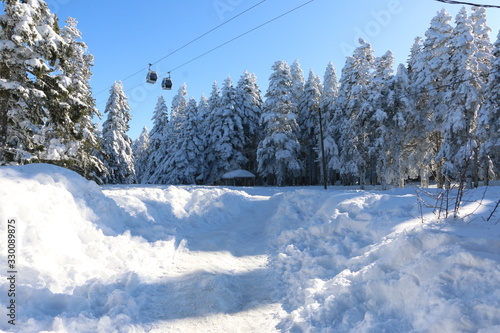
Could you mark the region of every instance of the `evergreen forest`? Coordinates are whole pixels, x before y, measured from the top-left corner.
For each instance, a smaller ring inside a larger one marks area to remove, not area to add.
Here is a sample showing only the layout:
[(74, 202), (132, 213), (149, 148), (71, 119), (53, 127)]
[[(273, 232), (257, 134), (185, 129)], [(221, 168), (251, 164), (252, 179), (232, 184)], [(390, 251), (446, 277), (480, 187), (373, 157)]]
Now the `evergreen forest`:
[[(152, 113), (153, 127), (133, 142), (127, 135), (131, 111), (121, 81), (112, 85), (103, 116), (97, 110), (90, 83), (94, 58), (83, 41), (75, 19), (69, 18), (62, 27), (43, 0), (3, 0), (5, 13), (0, 18), (0, 165), (19, 165), (31, 163), (48, 163), (63, 166), (101, 184), (221, 184), (225, 173), (244, 169), (256, 175), (256, 184), (273, 186), (318, 185), (326, 178), (327, 184), (358, 185), (363, 188), (368, 184), (403, 187), (409, 181), (419, 181), (424, 188), (434, 181), (441, 188), (459, 181), (472, 188), (498, 178), (500, 167), (500, 35), (492, 42), (484, 8), (461, 9), (454, 19), (443, 9), (432, 20), (424, 37), (416, 37), (406, 63), (397, 65), (391, 52), (376, 57), (370, 44), (360, 38), (358, 48), (347, 58), (339, 76), (333, 63), (327, 64), (322, 78), (312, 70), (305, 74), (297, 59), (292, 65), (279, 60), (273, 64), (266, 91), (260, 91), (255, 74), (245, 71), (236, 82), (229, 76), (221, 83), (213, 82), (210, 96), (188, 97), (188, 86), (182, 83), (169, 104), (161, 95)], [(94, 121), (99, 116), (106, 117), (101, 129)]]

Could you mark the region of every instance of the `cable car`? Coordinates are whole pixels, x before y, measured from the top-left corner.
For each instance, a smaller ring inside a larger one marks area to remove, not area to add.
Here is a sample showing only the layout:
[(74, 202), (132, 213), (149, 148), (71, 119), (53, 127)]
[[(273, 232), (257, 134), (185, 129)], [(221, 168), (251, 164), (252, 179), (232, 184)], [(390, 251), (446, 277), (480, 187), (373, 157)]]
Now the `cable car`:
[(146, 78), (146, 82), (149, 83), (153, 84), (156, 83), (157, 79), (158, 79), (158, 75), (156, 71), (151, 70), (151, 68), (152, 64), (149, 64), (149, 68), (148, 73)]
[(173, 85), (170, 77), (170, 73), (169, 71), (169, 76), (163, 79), (162, 82), (162, 86), (163, 90), (171, 90)]

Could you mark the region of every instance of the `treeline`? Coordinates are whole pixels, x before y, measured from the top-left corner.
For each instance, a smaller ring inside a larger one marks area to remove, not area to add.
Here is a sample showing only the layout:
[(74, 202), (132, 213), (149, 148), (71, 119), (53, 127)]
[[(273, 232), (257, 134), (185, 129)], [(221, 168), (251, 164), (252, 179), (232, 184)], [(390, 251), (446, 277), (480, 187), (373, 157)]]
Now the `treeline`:
[(258, 175), (261, 184), (278, 185), (319, 184), (322, 177), (319, 125), (319, 111), (323, 117), (325, 157), (328, 183), (359, 184), (364, 187), (365, 183), (402, 186), (409, 179), (419, 179), (425, 187), (432, 178), (441, 187), (453, 181), (467, 182), (468, 186), (477, 186), (480, 179), (486, 182), (497, 177), (500, 155), (500, 39), (491, 44), (484, 8), (473, 8), (469, 13), (464, 7), (456, 17), (453, 26), (451, 17), (444, 9), (436, 14), (424, 38), (416, 38), (407, 63), (399, 65), (395, 74), (392, 52), (375, 58), (371, 46), (363, 40), (345, 64), (339, 82), (333, 64), (329, 64), (322, 80), (310, 70), (306, 80), (297, 61), (291, 66), (281, 60), (273, 65), (268, 88), (262, 100), (254, 75), (245, 72), (235, 87), (229, 77), (220, 90), (216, 82), (209, 98), (202, 97), (198, 102), (187, 98), (186, 85), (182, 86), (173, 100), (170, 118), (164, 100), (160, 97), (154, 116), (154, 126), (149, 135), (145, 130), (135, 144), (135, 165), (138, 182), (168, 184), (217, 184), (225, 172), (240, 169), (248, 170)]
[[(133, 143), (127, 135), (130, 109), (120, 82), (113, 84), (106, 108), (107, 118), (100, 131), (92, 120), (98, 114), (89, 83), (93, 58), (82, 41), (74, 19), (69, 19), (62, 28), (43, 0), (20, 1), (4, 0), (4, 14), (0, 21), (0, 165), (48, 162), (70, 168), (101, 183), (218, 184), (226, 172), (242, 169), (255, 173), (258, 183), (270, 185), (319, 185), (323, 176), (320, 161), (324, 159), (327, 165), (326, 176), (328, 182), (363, 186), (367, 183), (402, 186), (409, 179), (419, 179), (424, 187), (433, 179), (441, 187), (453, 181), (462, 181), (471, 186), (497, 178), (500, 159), (500, 35), (495, 44), (491, 44), (484, 8), (472, 8), (470, 12), (463, 8), (452, 23), (452, 17), (443, 9), (434, 17), (424, 38), (416, 38), (407, 62), (395, 68), (391, 52), (375, 58), (371, 45), (362, 40), (352, 56), (348, 57), (339, 80), (333, 64), (328, 64), (323, 79), (310, 70), (306, 79), (298, 61), (290, 66), (282, 60), (274, 63), (266, 92), (262, 93), (253, 74), (245, 72), (235, 84), (228, 76), (220, 88), (215, 81), (210, 96), (198, 99), (188, 98), (186, 84), (180, 87), (170, 106), (160, 97), (153, 115), (153, 127)], [(320, 148), (320, 112), (322, 117), (324, 157)]]

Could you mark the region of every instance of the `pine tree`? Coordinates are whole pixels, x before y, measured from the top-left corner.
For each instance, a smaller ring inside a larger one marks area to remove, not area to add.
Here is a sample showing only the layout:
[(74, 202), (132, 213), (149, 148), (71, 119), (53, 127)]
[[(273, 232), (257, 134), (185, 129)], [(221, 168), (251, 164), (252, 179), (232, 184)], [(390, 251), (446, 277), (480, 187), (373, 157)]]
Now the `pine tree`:
[(102, 133), (103, 137), (102, 149), (106, 157), (106, 162), (109, 173), (106, 182), (112, 184), (131, 184), (135, 183), (135, 174), (133, 153), (131, 148), (132, 142), (126, 133), (129, 129), (130, 114), (130, 110), (127, 99), (123, 90), (123, 86), (121, 82), (115, 82), (110, 91), (110, 96), (107, 103), (105, 111), (108, 115), (107, 119), (103, 124), (103, 129)]
[(423, 186), (427, 185), (431, 170), (436, 174), (436, 179), (439, 187), (443, 186), (442, 167), (442, 161), (435, 161), (436, 155), (440, 148), (442, 143), (441, 128), (445, 119), (447, 107), (443, 95), (443, 79), (449, 76), (447, 65), (450, 40), (453, 28), (450, 24), (452, 18), (443, 8), (432, 20), (429, 28), (425, 34), (425, 38), (418, 61), (410, 74), (413, 84), (413, 90), (417, 97), (416, 102), (416, 109), (417, 117), (414, 121), (424, 127), (419, 133), (425, 133), (425, 138), (416, 138), (419, 142), (417, 149), (419, 156), (414, 159), (419, 161), (421, 178)]
[[(331, 125), (334, 118), (338, 95), (338, 83), (336, 70), (332, 62), (330, 62), (325, 71), (323, 82), (323, 88), (321, 102), (321, 108), (324, 133), (324, 142), (325, 156), (328, 170), (327, 179), (328, 183), (332, 183), (335, 179), (335, 173), (340, 169), (339, 154), (339, 149), (337, 145), (334, 130), (334, 126)], [(322, 160), (321, 150), (319, 159)]]
[(264, 128), (264, 138), (260, 143), (257, 151), (258, 169), (259, 173), (266, 180), (269, 185), (276, 185), (281, 186), (294, 183), (299, 175), (301, 168), (299, 157), (300, 149), (300, 144), (297, 137), (298, 127), (296, 120), (296, 106), (292, 100), (292, 94), (293, 82), (290, 72), (290, 68), (286, 62), (282, 61), (277, 61), (272, 68), (273, 72), (270, 77), (270, 81), (263, 107), (262, 121)]
[(365, 124), (365, 129), (367, 137), (368, 163), (368, 167), (372, 184), (377, 183), (381, 183), (384, 190), (387, 184), (386, 174), (388, 161), (387, 150), (388, 130), (387, 124), (388, 116), (387, 112), (388, 110), (387, 104), (389, 95), (391, 93), (389, 85), (391, 78), (392, 80), (394, 58), (392, 52), (388, 51), (386, 54), (375, 59), (373, 78), (370, 87), (369, 108)]
[(419, 36), (414, 39), (414, 42), (411, 48), (409, 57), (407, 61), (407, 69), (408, 77), (411, 81), (416, 79), (418, 73), (418, 69), (422, 67), (422, 65), (420, 62), (422, 56), (423, 42), (423, 38)]
[[(485, 104), (487, 97), (487, 89), (494, 59), (493, 51), (494, 47), (491, 42), (489, 36), (491, 30), (486, 21), (486, 9), (479, 7), (472, 7), (470, 18), (472, 22), (474, 41), (477, 51), (475, 58), (478, 64), (478, 81), (481, 86), (481, 105)], [(488, 170), (491, 169), (485, 164), (486, 159), (481, 148), (483, 141), (481, 137), (479, 123), (476, 132), (476, 139), (479, 146), (476, 150), (472, 162), (472, 175), (474, 182), (474, 186), (478, 186), (479, 177), (485, 178), (488, 183), (489, 174)], [(482, 118), (479, 114), (478, 118)]]
[(421, 186), (428, 187), (430, 167), (435, 155), (435, 149), (432, 149), (431, 137), (427, 131), (431, 127), (429, 117), (430, 113), (426, 106), (427, 105), (429, 96), (424, 83), (420, 82), (425, 76), (421, 73), (427, 70), (423, 49), (423, 38), (417, 37), (411, 49), (410, 55), (407, 66), (407, 74), (409, 85), (406, 95), (410, 98), (412, 107), (407, 109), (405, 117), (406, 121), (406, 132), (403, 144), (405, 148), (405, 166), (409, 177), (414, 178), (420, 176), (421, 182)]
[(168, 175), (169, 179), (168, 183), (173, 184), (194, 184), (201, 168), (201, 141), (199, 129), (200, 119), (198, 112), (196, 101), (191, 97), (182, 115), (183, 117), (181, 124), (182, 131), (179, 131), (175, 142), (176, 146), (172, 148), (167, 162), (169, 167)]
[(200, 168), (198, 177), (197, 182), (201, 183), (205, 179), (208, 174), (208, 165), (207, 161), (209, 145), (207, 136), (208, 132), (208, 119), (210, 112), (209, 100), (203, 93), (198, 103), (198, 107), (199, 123), (198, 127), (201, 141), (200, 146)]
[(493, 46), (490, 40), (489, 35), (492, 29), (487, 24), (485, 8), (477, 7), (472, 7), (472, 11), (469, 17), (472, 23), (474, 41), (477, 51), (475, 58), (478, 63), (478, 69), (480, 73), (479, 77), (483, 86), (487, 84), (493, 60)]
[(481, 145), (479, 153), (479, 162), (483, 171), (483, 178), (487, 186), (490, 179), (494, 178), (495, 174), (498, 175), (500, 171), (500, 31), (494, 46), (493, 54), (494, 58), (487, 85), (484, 90), (485, 100), (479, 111), (477, 137)]
[(76, 158), (72, 158), (73, 164), (69, 167), (79, 172), (87, 178), (99, 180), (105, 169), (103, 162), (95, 156), (100, 148), (100, 144), (97, 134), (97, 128), (93, 120), (94, 117), (101, 116), (100, 112), (95, 106), (95, 101), (92, 95), (92, 90), (90, 84), (90, 80), (92, 75), (91, 68), (93, 66), (94, 56), (88, 52), (87, 45), (81, 39), (81, 33), (77, 28), (77, 21), (71, 17), (66, 20), (67, 25), (61, 30), (61, 35), (68, 46), (67, 52), (69, 56), (66, 61), (61, 64), (61, 69), (62, 73), (67, 79), (68, 100), (70, 119), (74, 122), (74, 127), (69, 130), (72, 135), (71, 141), (76, 147), (77, 151)]
[(46, 3), (40, 0), (25, 1), (13, 0), (3, 0), (5, 15), (0, 16), (0, 40), (1, 44), (0, 79), (0, 164), (19, 163), (25, 163), (37, 160), (44, 149), (45, 137), (42, 129), (47, 123), (54, 127), (61, 126), (65, 115), (67, 92), (57, 77), (52, 74), (59, 69), (59, 63), (65, 60), (63, 49), (67, 46), (60, 35), (56, 16), (51, 13)]
[(241, 111), (237, 103), (237, 90), (233, 85), (230, 76), (225, 81), (222, 89), (219, 107), (212, 111), (212, 113), (209, 130), (210, 135), (209, 142), (209, 146), (212, 153), (210, 157), (212, 162), (208, 179), (208, 183), (215, 183), (219, 181), (224, 173), (235, 170), (242, 169), (248, 161), (244, 154), (246, 142)]
[(179, 88), (177, 93), (172, 100), (170, 121), (167, 126), (166, 131), (167, 131), (166, 138), (166, 154), (160, 154), (161, 159), (152, 177), (152, 178), (156, 184), (169, 184), (178, 182), (176, 177), (173, 177), (175, 171), (176, 165), (174, 156), (177, 154), (177, 150), (179, 149), (181, 137), (183, 130), (182, 126), (186, 116), (186, 111), (188, 103), (187, 96), (187, 87), (184, 82)]
[(145, 179), (145, 172), (147, 169), (147, 165), (149, 149), (149, 138), (148, 131), (145, 126), (142, 131), (140, 136), (134, 142), (132, 147), (134, 158), (134, 167), (136, 175), (137, 183), (143, 183)]
[(441, 111), (442, 126), (440, 130), (443, 141), (437, 156), (443, 163), (442, 171), (448, 182), (452, 179), (465, 181), (465, 177), (469, 178), (469, 185), (472, 180), (472, 170), (477, 154), (477, 144), (475, 137), (477, 113), (481, 103), (481, 76), (476, 56), (478, 51), (474, 39), (472, 23), (468, 17), (466, 9), (462, 8), (456, 16), (456, 26), (453, 31), (453, 35), (450, 41), (449, 56), (446, 66), (450, 74), (442, 79), (442, 84), (447, 88), (443, 98), (446, 105), (446, 110)]
[(299, 110), (298, 125), (300, 129), (301, 157), (301, 162), (303, 166), (305, 175), (304, 183), (309, 185), (318, 183), (319, 172), (318, 157), (319, 139), (318, 141), (319, 131), (319, 109), (321, 101), (322, 86), (321, 79), (310, 70), (308, 78), (304, 86), (302, 97), (299, 106)]
[(365, 184), (368, 157), (368, 153), (366, 143), (368, 133), (365, 130), (365, 124), (369, 119), (369, 108), (370, 86), (372, 78), (372, 74), (374, 58), (372, 49), (370, 44), (360, 39), (360, 45), (354, 52), (353, 56), (349, 57), (342, 71), (342, 75), (340, 81), (339, 96), (337, 100), (337, 109), (333, 123), (340, 148), (340, 174), (344, 185), (353, 185), (355, 180), (358, 176), (362, 189)]
[(409, 131), (410, 119), (415, 115), (414, 96), (411, 92), (411, 83), (408, 75), (408, 71), (404, 65), (400, 63), (396, 74), (392, 77), (388, 83), (388, 93), (384, 107), (387, 116), (384, 143), (385, 156), (386, 160), (385, 167), (382, 171), (387, 184), (394, 184), (399, 187), (403, 188), (408, 177), (409, 171), (416, 163), (409, 163), (409, 158), (410, 152), (407, 143), (411, 132)]
[(153, 123), (153, 128), (149, 134), (148, 157), (145, 168), (142, 175), (141, 180), (144, 183), (150, 183), (154, 184), (159, 182), (154, 176), (154, 175), (160, 165), (161, 161), (168, 155), (168, 140), (169, 136), (168, 132), (169, 128), (168, 125), (169, 121), (168, 116), (168, 108), (163, 97), (164, 96), (159, 96), (155, 108), (152, 119)]
[(243, 153), (248, 162), (246, 164), (245, 169), (253, 173), (257, 173), (257, 160), (256, 162), (257, 146), (261, 139), (261, 135), (260, 118), (262, 114), (262, 105), (263, 103), (260, 90), (257, 84), (257, 80), (255, 74), (251, 74), (246, 71), (241, 77), (236, 88), (237, 92), (237, 100), (236, 104), (242, 117), (243, 133), (244, 131), (245, 143)]
[(205, 161), (204, 166), (201, 177), (204, 183), (210, 184), (214, 181), (213, 176), (212, 170), (216, 170), (218, 162), (216, 159), (216, 153), (213, 146), (211, 144), (212, 140), (216, 140), (212, 138), (213, 123), (214, 122), (221, 103), (220, 90), (217, 81), (213, 81), (212, 90), (208, 100), (208, 105), (207, 112), (204, 118), (203, 126), (206, 148), (204, 155), (205, 157)]
[(304, 92), (305, 78), (298, 59), (296, 59), (290, 67), (290, 71), (292, 82), (291, 98), (296, 107), (298, 113), (300, 103), (302, 99), (302, 95)]

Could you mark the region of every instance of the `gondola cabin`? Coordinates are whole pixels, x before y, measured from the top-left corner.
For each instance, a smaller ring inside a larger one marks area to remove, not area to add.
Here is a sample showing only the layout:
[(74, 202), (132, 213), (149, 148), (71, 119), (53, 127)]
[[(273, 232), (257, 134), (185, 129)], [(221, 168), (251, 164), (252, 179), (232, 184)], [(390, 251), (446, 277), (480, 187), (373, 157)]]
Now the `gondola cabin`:
[(158, 79), (158, 75), (156, 71), (149, 70), (146, 79), (147, 83), (151, 83), (152, 84), (156, 83), (157, 79)]
[(162, 86), (163, 90), (171, 90), (172, 88), (172, 81), (169, 76), (168, 78), (164, 78), (162, 82)]

